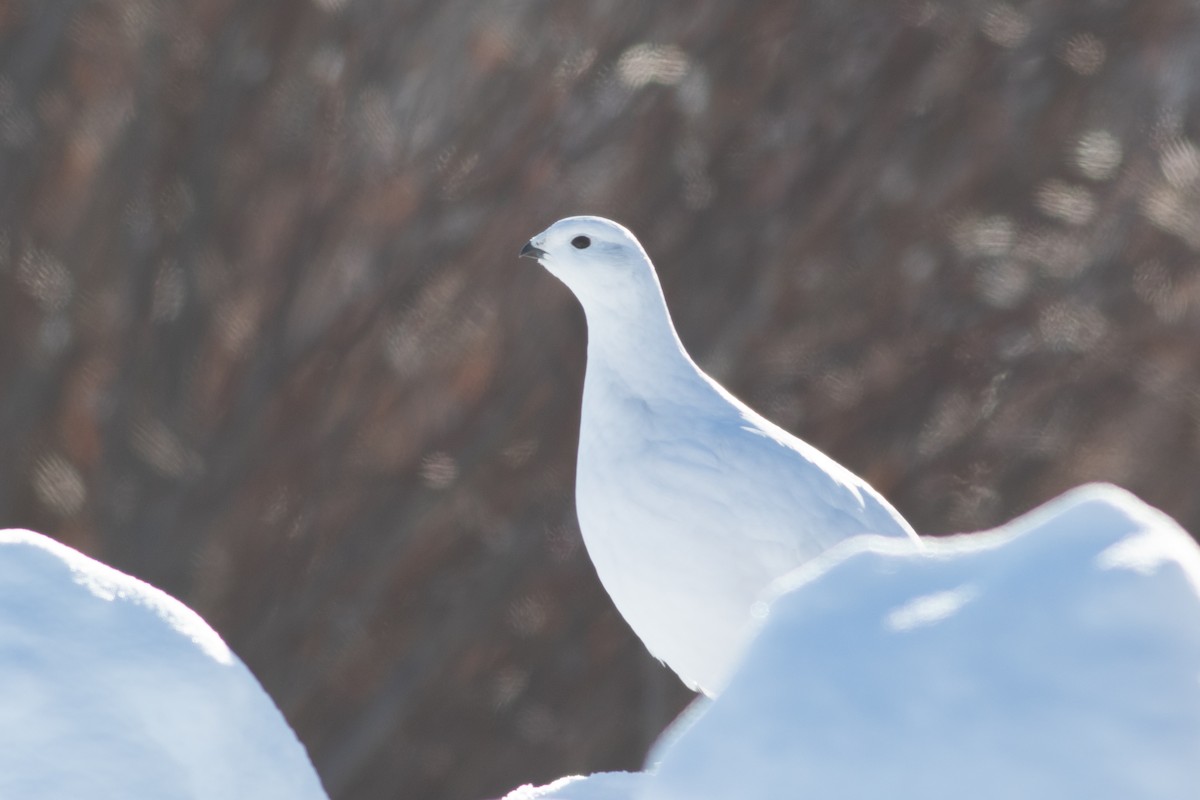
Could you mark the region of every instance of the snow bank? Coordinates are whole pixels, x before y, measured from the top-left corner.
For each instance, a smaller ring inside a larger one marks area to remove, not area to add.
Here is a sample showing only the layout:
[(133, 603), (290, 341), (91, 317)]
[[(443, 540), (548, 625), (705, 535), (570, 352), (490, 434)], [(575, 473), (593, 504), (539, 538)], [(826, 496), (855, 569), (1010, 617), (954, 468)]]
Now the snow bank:
[(924, 553), (895, 540), (871, 539), (853, 542), (784, 580), (760, 634), (727, 689), (703, 714), (666, 735), (651, 758), (661, 764), (640, 798), (660, 800), (711, 798), (965, 798), (1194, 800), (1200, 793), (1200, 549), (1175, 522), (1110, 485), (1079, 488), (993, 533), (928, 541)]
[(263, 800), (306, 800), (326, 797), (305, 752), (276, 707), (249, 672), (211, 628), (186, 606), (160, 591), (34, 532), (0, 530), (0, 798), (119, 800), (138, 798), (205, 800), (251, 797)]
[(556, 794), (583, 783), (559, 783), (509, 800), (776, 800), (805, 797), (814, 800), (1014, 800), (1193, 800), (1200, 795), (1200, 549), (1175, 522), (1123, 491), (1107, 485), (1079, 488), (994, 532), (926, 541), (924, 550), (897, 539), (867, 538), (847, 542), (779, 582), (762, 607), (763, 627), (725, 691), (712, 701), (699, 701), (661, 738), (650, 758), (652, 770), (613, 785), (611, 794)]

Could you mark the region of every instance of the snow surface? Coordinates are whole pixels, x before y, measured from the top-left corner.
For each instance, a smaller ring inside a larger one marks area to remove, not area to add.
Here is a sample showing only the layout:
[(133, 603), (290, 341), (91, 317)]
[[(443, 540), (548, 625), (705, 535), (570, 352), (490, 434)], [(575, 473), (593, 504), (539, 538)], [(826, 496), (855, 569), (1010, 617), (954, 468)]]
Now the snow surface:
[(1196, 800), (1200, 795), (1200, 548), (1174, 521), (1114, 486), (1092, 485), (1071, 492), (993, 532), (927, 541), (924, 550), (897, 539), (866, 537), (848, 542), (777, 583), (760, 633), (721, 696), (695, 704), (660, 739), (648, 761), (656, 767), (602, 800), (781, 800), (909, 800)]
[(651, 759), (662, 763), (642, 798), (965, 798), (1194, 800), (1200, 796), (1200, 549), (1176, 523), (1115, 487), (1093, 486), (1076, 490), (993, 533), (930, 541), (923, 553), (894, 540), (862, 539), (784, 581), (763, 629), (729, 687), (689, 728), (668, 734)]
[(915, 539), (915, 534), (901, 516), (866, 483), (821, 452), (764, 419), (707, 376), (686, 353), (672, 325), (654, 267), (635, 237), (619, 224), (597, 217), (570, 217), (534, 237), (521, 254), (532, 255), (574, 292), (584, 309), (589, 331), (577, 469), (576, 504), (582, 534), (598, 575), (620, 612), (652, 654), (666, 663), (689, 685), (715, 695), (744, 650), (753, 603), (771, 582), (849, 537), (870, 533)]
[(0, 797), (46, 800), (212, 799), (309, 800), (326, 796), (304, 750), (270, 698), (222, 640), (196, 613), (166, 594), (41, 535), (20, 529), (0, 531)]

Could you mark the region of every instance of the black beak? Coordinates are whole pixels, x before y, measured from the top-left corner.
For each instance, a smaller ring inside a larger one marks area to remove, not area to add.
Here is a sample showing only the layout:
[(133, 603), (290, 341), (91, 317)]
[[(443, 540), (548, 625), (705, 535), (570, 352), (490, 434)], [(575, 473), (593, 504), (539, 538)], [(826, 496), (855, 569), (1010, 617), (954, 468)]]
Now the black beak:
[(519, 253), (519, 257), (526, 257), (537, 260), (546, 255), (545, 251), (533, 245), (532, 242), (527, 242), (522, 248)]

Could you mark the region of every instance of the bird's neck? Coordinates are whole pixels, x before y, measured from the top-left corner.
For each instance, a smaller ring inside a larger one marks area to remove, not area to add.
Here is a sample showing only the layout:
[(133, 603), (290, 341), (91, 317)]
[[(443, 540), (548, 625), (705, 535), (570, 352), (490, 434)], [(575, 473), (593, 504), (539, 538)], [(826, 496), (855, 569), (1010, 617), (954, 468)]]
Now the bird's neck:
[(672, 387), (678, 389), (680, 382), (689, 382), (698, 376), (698, 371), (684, 349), (671, 321), (661, 290), (656, 285), (653, 291), (639, 293), (632, 303), (627, 300), (620, 309), (585, 308), (588, 324), (587, 392), (617, 391), (645, 399), (651, 399)]

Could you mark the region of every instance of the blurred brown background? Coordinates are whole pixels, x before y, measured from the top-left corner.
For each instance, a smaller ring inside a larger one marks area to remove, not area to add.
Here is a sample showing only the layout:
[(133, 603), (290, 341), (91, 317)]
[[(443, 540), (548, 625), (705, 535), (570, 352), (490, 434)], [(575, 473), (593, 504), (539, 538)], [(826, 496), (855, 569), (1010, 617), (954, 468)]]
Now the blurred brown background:
[(480, 798), (573, 772), (637, 767), (650, 741), (690, 696), (631, 635), (596, 581), (573, 520), (572, 477), (586, 330), (570, 293), (516, 251), (533, 234), (568, 213), (608, 214), (632, 227), (657, 262), (681, 336), (699, 362), (751, 404), (869, 478), (924, 533), (991, 527), (1083, 480), (1114, 480), (1200, 532), (1200, 8), (1183, 0), (996, 2), (413, 2), (388, 0), (7, 0), (0, 12), (0, 525), (38, 528), (175, 594), (204, 615), (253, 669), (304, 740), (333, 798)]

